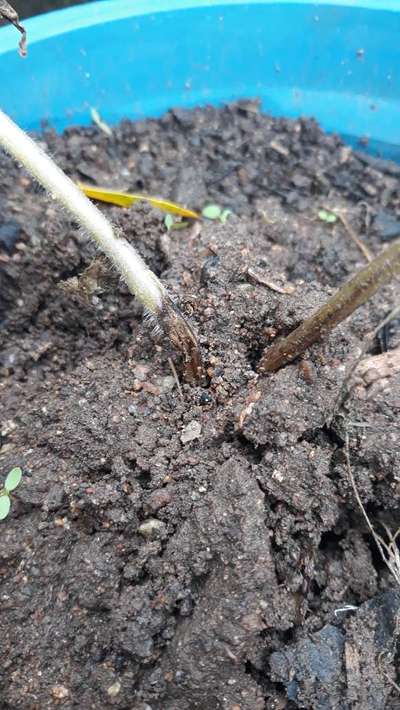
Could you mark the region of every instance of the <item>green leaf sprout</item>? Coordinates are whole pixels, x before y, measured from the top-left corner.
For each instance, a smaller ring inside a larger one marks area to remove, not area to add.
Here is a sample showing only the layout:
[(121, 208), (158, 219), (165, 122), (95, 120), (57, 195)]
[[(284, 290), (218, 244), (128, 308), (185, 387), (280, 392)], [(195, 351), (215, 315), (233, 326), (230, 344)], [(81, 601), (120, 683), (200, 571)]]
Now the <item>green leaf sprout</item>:
[(208, 219), (212, 220), (216, 220), (220, 219), (222, 212), (222, 208), (219, 206), (215, 204), (209, 204), (204, 207), (202, 211), (202, 216)]
[(0, 520), (2, 520), (6, 518), (9, 513), (10, 509), (10, 499), (8, 495), (4, 493), (0, 495)]
[(10, 493), (16, 489), (20, 483), (22, 478), (22, 471), (20, 467), (15, 467), (9, 472), (7, 476), (4, 484), (4, 488), (0, 492), (0, 521), (5, 519), (8, 515), (10, 511), (11, 504)]
[(325, 210), (321, 210), (318, 212), (318, 216), (320, 220), (325, 222), (331, 224), (335, 223), (338, 220), (337, 215), (332, 212)]
[(218, 220), (223, 224), (225, 223), (227, 219), (232, 213), (232, 211), (228, 209), (225, 209), (215, 204), (209, 204), (204, 207), (201, 213), (204, 218), (215, 221)]
[(219, 218), (222, 224), (226, 224), (225, 223), (230, 215), (233, 214), (231, 210), (227, 209), (224, 209), (221, 213), (221, 214)]
[(20, 482), (22, 477), (22, 471), (20, 467), (15, 467), (8, 474), (4, 484), (7, 494), (16, 489)]
[(174, 223), (174, 219), (172, 215), (171, 214), (167, 214), (164, 219), (164, 223), (168, 231), (170, 231), (173, 227)]

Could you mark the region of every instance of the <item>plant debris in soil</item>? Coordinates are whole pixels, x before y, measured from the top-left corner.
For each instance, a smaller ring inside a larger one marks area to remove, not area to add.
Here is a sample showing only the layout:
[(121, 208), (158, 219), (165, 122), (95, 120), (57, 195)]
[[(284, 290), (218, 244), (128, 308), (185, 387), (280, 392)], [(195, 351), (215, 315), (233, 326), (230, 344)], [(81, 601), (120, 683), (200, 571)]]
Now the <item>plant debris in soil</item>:
[[(1, 525), (1, 708), (120, 710), (329, 710), (397, 708), (400, 594), (375, 547), (347, 479), (344, 432), (349, 431), (351, 462), (360, 497), (375, 526), (400, 527), (400, 373), (393, 371), (380, 382), (356, 379), (341, 410), (328, 425), (342, 382), (367, 338), (399, 300), (398, 284), (389, 285), (297, 361), (268, 377), (255, 374), (263, 349), (296, 328), (366, 261), (340, 220), (330, 225), (317, 217), (321, 209), (340, 212), (373, 255), (399, 234), (393, 226), (400, 222), (400, 166), (353, 151), (310, 120), (278, 120), (262, 114), (256, 101), (244, 101), (218, 109), (172, 110), (159, 120), (123, 121), (108, 136), (96, 127), (67, 129), (62, 136), (46, 129), (38, 138), (72, 178), (112, 188), (158, 194), (199, 210), (211, 202), (234, 212), (225, 223), (205, 222), (195, 229), (167, 233), (162, 215), (146, 207), (101, 207), (162, 278), (199, 335), (208, 381), (201, 387), (177, 382), (167, 344), (153, 335), (125, 286), (109, 271), (79, 230), (9, 157), (0, 156), (0, 280), (1, 472), (20, 465), (25, 475), (14, 497), (12, 515)], [(394, 321), (384, 349), (397, 347)], [(380, 341), (374, 341), (366, 357), (381, 356)]]

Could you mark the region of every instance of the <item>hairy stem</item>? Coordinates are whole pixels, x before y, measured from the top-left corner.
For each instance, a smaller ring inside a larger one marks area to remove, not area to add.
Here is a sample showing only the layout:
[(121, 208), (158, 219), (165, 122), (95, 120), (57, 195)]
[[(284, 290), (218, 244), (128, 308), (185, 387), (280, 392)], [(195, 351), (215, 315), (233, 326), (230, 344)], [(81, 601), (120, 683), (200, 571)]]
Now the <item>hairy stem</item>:
[(351, 314), (377, 292), (380, 287), (390, 282), (395, 276), (400, 274), (400, 242), (395, 242), (341, 288), (335, 294), (326, 304), (279, 343), (264, 351), (258, 367), (260, 373), (274, 372), (290, 362), (300, 355), (310, 346), (323, 337)]
[(162, 283), (148, 267), (132, 245), (124, 238), (117, 233), (105, 217), (37, 144), (5, 114), (0, 109), (0, 143), (4, 148), (9, 153), (33, 175), (52, 197), (60, 202), (79, 223), (114, 265), (127, 284), (129, 289), (139, 300), (147, 311), (163, 323), (172, 343), (183, 353), (188, 372), (194, 371), (199, 376), (200, 359), (195, 336), (177, 308), (173, 309), (174, 318), (172, 324), (168, 315), (171, 311), (169, 297)]

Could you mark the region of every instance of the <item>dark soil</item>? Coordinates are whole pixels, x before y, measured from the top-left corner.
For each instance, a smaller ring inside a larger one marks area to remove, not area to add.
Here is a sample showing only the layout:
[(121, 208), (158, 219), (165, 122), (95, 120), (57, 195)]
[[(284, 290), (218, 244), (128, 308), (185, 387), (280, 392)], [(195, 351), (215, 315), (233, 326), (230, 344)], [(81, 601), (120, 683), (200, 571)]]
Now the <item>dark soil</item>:
[[(1, 524), (1, 708), (109, 710), (277, 710), (303, 708), (314, 710), (399, 708), (397, 651), (400, 593), (375, 548), (349, 485), (344, 456), (345, 427), (349, 429), (351, 461), (360, 494), (374, 525), (400, 526), (399, 434), (400, 380), (397, 374), (373, 390), (359, 383), (331, 424), (327, 423), (346, 371), (375, 327), (399, 299), (398, 285), (387, 287), (297, 362), (269, 377), (257, 378), (256, 369), (262, 349), (297, 326), (365, 261), (342, 224), (324, 224), (317, 215), (320, 208), (345, 208), (347, 221), (374, 254), (400, 231), (400, 167), (355, 153), (309, 120), (276, 120), (261, 114), (253, 101), (216, 110), (172, 111), (158, 121), (119, 124), (111, 139), (96, 128), (70, 128), (60, 137), (49, 130), (39, 138), (73, 178), (174, 197), (196, 208), (213, 201), (234, 210), (226, 224), (202, 223), (201, 230), (166, 232), (162, 215), (146, 208), (103, 207), (166, 283), (199, 334), (209, 379), (208, 387), (175, 386), (168, 344), (152, 335), (125, 286), (101, 264), (82, 282), (77, 279), (97, 254), (78, 229), (7, 156), (0, 156), (0, 275), (1, 473), (19, 464), (25, 473), (8, 519)], [(260, 277), (294, 290), (283, 295), (258, 282)], [(369, 355), (379, 352), (379, 340), (370, 342)], [(392, 327), (388, 348), (397, 339)]]

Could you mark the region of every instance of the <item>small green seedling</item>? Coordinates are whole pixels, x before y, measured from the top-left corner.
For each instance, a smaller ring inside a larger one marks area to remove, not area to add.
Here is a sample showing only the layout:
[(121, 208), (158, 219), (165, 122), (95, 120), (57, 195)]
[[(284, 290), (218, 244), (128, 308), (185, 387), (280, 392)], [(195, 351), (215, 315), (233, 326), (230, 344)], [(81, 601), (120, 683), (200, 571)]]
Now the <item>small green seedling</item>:
[(14, 467), (8, 474), (5, 481), (3, 490), (0, 491), (0, 520), (4, 520), (8, 516), (11, 506), (10, 493), (16, 489), (20, 483), (22, 476), (22, 470), (18, 467)]
[[(215, 204), (209, 204), (204, 207), (201, 213), (201, 216), (209, 220), (217, 221), (217, 220), (224, 224), (232, 213), (232, 211), (228, 209), (224, 209)], [(190, 225), (190, 223), (184, 220), (177, 222), (172, 214), (167, 214), (164, 219), (164, 223), (168, 231), (184, 229)]]
[(205, 206), (202, 211), (202, 216), (208, 219), (212, 220), (216, 220), (220, 218), (222, 211), (221, 207), (215, 204), (210, 204), (206, 206)]
[(167, 229), (167, 231), (170, 231), (172, 228), (173, 230), (174, 223), (174, 219), (171, 214), (167, 214), (164, 219), (164, 223)]
[(176, 221), (172, 215), (171, 214), (167, 214), (164, 219), (164, 223), (168, 231), (185, 229), (190, 226), (189, 222), (184, 220), (182, 221)]
[(336, 222), (338, 218), (336, 214), (332, 212), (323, 209), (318, 212), (318, 216), (320, 220), (325, 222), (329, 224), (332, 224)]
[(204, 207), (202, 211), (202, 216), (207, 219), (212, 220), (218, 220), (224, 224), (229, 216), (229, 215), (233, 214), (231, 210), (222, 208), (218, 205), (214, 204), (209, 204)]
[(224, 224), (227, 220), (230, 215), (233, 214), (231, 210), (227, 209), (224, 209), (221, 214), (219, 219), (222, 224)]

